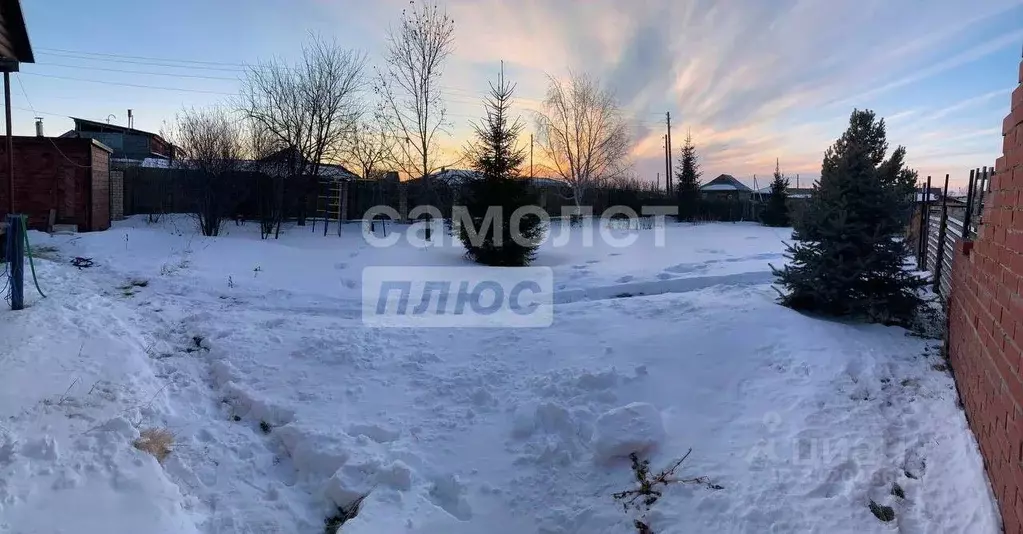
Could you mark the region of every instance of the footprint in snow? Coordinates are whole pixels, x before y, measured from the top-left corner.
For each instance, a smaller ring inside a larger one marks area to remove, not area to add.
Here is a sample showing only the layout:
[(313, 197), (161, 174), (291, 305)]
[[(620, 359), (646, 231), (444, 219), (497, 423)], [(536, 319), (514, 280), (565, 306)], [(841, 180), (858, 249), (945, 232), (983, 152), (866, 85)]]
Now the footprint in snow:
[(582, 264), (578, 264), (580, 265), (573, 265), (572, 268), (578, 270), (582, 270), (587, 268), (587, 266)]
[(609, 252), (608, 257), (613, 257), (620, 256), (623, 254), (621, 253), (610, 253)]
[(626, 275), (616, 280), (617, 283), (627, 283), (632, 281), (636, 278), (635, 277), (630, 275)]
[(658, 279), (663, 281), (670, 280), (676, 278), (676, 276), (672, 274), (668, 273), (661, 273), (657, 275)]
[(599, 263), (600, 260), (590, 260), (586, 261), (586, 264), (594, 264)]
[(343, 270), (347, 268), (348, 267), (348, 263), (344, 262), (337, 262), (339, 263), (335, 263), (334, 268), (337, 270)]

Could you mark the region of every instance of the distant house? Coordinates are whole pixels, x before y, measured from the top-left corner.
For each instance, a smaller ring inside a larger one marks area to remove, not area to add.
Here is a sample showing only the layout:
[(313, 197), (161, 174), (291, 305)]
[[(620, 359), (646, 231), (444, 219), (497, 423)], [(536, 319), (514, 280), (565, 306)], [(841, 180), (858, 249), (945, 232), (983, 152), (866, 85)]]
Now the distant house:
[(712, 200), (748, 200), (753, 192), (751, 188), (747, 186), (731, 175), (726, 174), (722, 174), (700, 187), (701, 196), (705, 199)]
[(545, 177), (524, 177), (523, 179), (527, 180), (533, 187), (559, 188), (568, 186), (568, 183), (564, 179)]
[(61, 138), (88, 138), (95, 139), (113, 150), (111, 160), (126, 160), (134, 162), (140, 162), (148, 158), (171, 160), (175, 159), (175, 147), (170, 143), (157, 134), (122, 126), (73, 117), (74, 129), (63, 134)]
[(443, 183), (452, 186), (461, 185), (474, 180), (480, 179), (483, 175), (476, 171), (461, 169), (445, 169), (438, 172), (431, 174), (429, 178), (435, 183)]
[[(287, 169), (292, 165), (296, 165), (297, 158), (301, 158), (297, 150), (283, 149), (258, 160), (243, 160), (238, 162), (238, 170), (245, 172), (261, 172), (273, 176), (291, 176)], [(320, 163), (317, 177), (327, 180), (346, 181), (361, 180), (360, 177), (342, 165), (336, 164)], [(170, 160), (151, 157), (141, 161), (141, 168), (167, 168), (188, 169), (190, 165), (187, 159)], [(305, 167), (308, 171), (312, 165), (306, 160)]]
[[(274, 176), (289, 176), (293, 173), (288, 168), (297, 167), (299, 162), (304, 162), (304, 166), (307, 171), (311, 170), (313, 166), (311, 162), (302, 155), (298, 149), (292, 147), (283, 149), (255, 161), (247, 161), (241, 162), (240, 169), (256, 172), (262, 172)], [(322, 180), (345, 181), (343, 182), (358, 180), (359, 176), (342, 165), (325, 163), (321, 162), (318, 167), (316, 177)]]

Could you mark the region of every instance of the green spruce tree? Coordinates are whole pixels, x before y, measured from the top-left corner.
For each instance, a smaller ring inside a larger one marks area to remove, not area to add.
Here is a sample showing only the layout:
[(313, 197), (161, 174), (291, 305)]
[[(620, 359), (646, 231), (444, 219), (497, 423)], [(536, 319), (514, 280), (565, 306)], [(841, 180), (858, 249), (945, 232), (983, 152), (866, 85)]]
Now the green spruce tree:
[(679, 209), (679, 220), (695, 221), (699, 215), (700, 193), (700, 178), (702, 174), (697, 153), (690, 132), (687, 136), (681, 150), (681, 157), (676, 172), (676, 185)]
[(790, 264), (774, 272), (783, 288), (781, 303), (795, 309), (837, 316), (846, 316), (887, 324), (907, 324), (920, 301), (917, 291), (925, 282), (905, 270), (908, 249), (902, 238), (911, 211), (916, 172), (905, 167), (905, 148), (900, 146), (886, 158), (888, 149), (884, 120), (876, 120), (873, 111), (855, 110), (851, 115), (848, 129), (825, 154), (820, 182), (815, 185), (810, 203), (795, 221), (794, 244), (788, 247)]
[(466, 150), (467, 158), (480, 177), (467, 185), (465, 207), (472, 222), (472, 228), (467, 227), (464, 220), (458, 234), (466, 250), (466, 257), (478, 263), (494, 266), (527, 266), (534, 258), (545, 229), (541, 218), (535, 214), (513, 217), (518, 209), (535, 205), (535, 199), (526, 182), (518, 178), (520, 168), (525, 159), (525, 150), (516, 142), (523, 128), (521, 121), (509, 119), (509, 111), (515, 86), (504, 81), (503, 64), (497, 85), (490, 84), (490, 95), (484, 101), (486, 116), (482, 124), (474, 124), (475, 139)]
[(788, 192), (789, 180), (781, 172), (779, 163), (776, 159), (776, 168), (771, 186), (771, 193), (768, 201), (761, 216), (761, 220), (765, 225), (773, 227), (786, 227), (790, 225), (790, 219), (788, 207)]

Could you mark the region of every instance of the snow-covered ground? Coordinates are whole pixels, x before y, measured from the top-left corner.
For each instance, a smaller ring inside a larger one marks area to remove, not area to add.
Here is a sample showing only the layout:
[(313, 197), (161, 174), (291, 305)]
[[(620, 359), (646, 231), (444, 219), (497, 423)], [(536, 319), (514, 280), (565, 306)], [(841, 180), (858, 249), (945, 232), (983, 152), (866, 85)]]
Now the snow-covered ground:
[[(672, 484), (644, 516), (656, 533), (837, 532), (996, 533), (1000, 526), (978, 451), (935, 343), (897, 328), (840, 323), (804, 316), (776, 304), (768, 263), (781, 264), (787, 231), (749, 224), (667, 225), (659, 247), (656, 228), (614, 232), (613, 238), (634, 237), (630, 246), (612, 247), (592, 224), (570, 231), (566, 246), (544, 245), (535, 264), (553, 269), (555, 285), (554, 324), (548, 328), (368, 328), (360, 321), (361, 272), (367, 266), (466, 266), (460, 247), (372, 246), (352, 224), (339, 237), (292, 226), (278, 240), (260, 241), (256, 227), (229, 225), (221, 238), (201, 238), (187, 217), (168, 217), (155, 226), (133, 218), (103, 233), (59, 236), (31, 233), (34, 247), (52, 247), (36, 265), (45, 300), (26, 287), (28, 309), (0, 314), (0, 533), (318, 533), (337, 506), (369, 491), (358, 517), (343, 525), (343, 534), (631, 533), (635, 511), (625, 512), (611, 494), (634, 487), (628, 460), (614, 455), (640, 448), (657, 472), (693, 449), (677, 473), (680, 478), (706, 477), (712, 485)], [(170, 428), (175, 448), (162, 464), (131, 446), (143, 428)], [(867, 507), (871, 501), (894, 508), (896, 520), (882, 524)], [(96, 265), (79, 271), (68, 262), (74, 256), (91, 257)], [(904, 489), (905, 499), (892, 495), (893, 483)]]

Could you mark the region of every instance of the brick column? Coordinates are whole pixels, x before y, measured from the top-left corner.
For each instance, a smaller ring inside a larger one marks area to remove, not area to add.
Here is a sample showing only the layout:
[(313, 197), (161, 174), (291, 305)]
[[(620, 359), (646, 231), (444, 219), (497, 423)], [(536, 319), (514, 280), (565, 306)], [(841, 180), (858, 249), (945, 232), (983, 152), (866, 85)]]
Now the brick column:
[(953, 277), (949, 308), (949, 328), (948, 351), (970, 425), (977, 438), (992, 487), (997, 498), (1006, 532), (1012, 534), (1023, 534), (1023, 368), (1023, 238), (1023, 61), (1018, 72), (1018, 86), (1012, 93), (1010, 112), (1003, 121), (1003, 155), (997, 161), (990, 193), (985, 195), (983, 217), (977, 239), (972, 243), (962, 243), (956, 252), (960, 257), (953, 262)]

